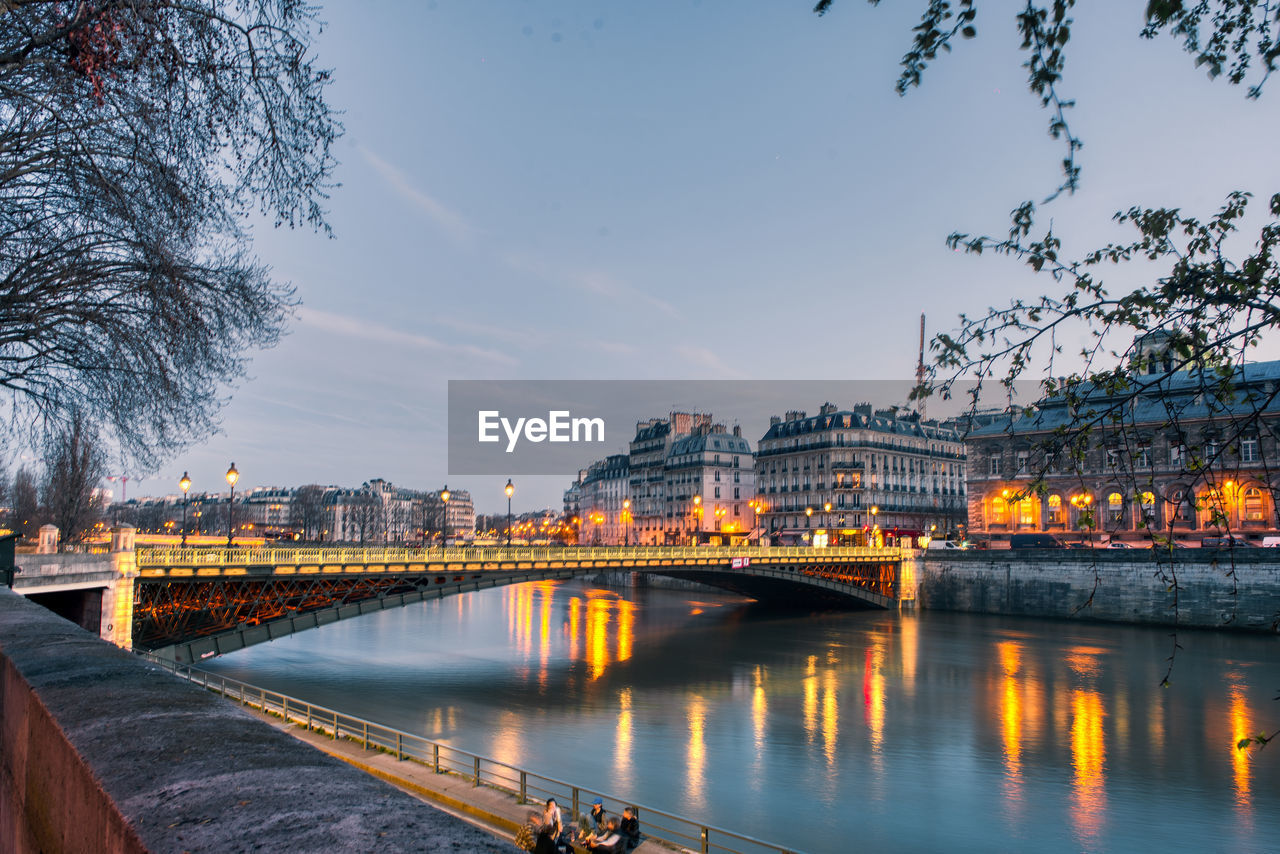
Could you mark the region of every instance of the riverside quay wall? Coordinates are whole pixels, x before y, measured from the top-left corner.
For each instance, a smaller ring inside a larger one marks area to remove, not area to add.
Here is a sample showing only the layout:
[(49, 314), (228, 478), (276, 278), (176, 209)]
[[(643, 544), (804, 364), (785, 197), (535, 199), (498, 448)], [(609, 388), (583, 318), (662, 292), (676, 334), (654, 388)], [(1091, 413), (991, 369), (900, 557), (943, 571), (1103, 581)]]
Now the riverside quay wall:
[(506, 852), (511, 846), (255, 719), (236, 706), (143, 661), (8, 590), (0, 588), (0, 852), (83, 852), (394, 851)]
[(917, 561), (917, 605), (923, 609), (1271, 632), (1280, 632), (1280, 550), (1247, 548), (1227, 550), (1203, 549), (1064, 550), (1060, 549), (923, 551)]

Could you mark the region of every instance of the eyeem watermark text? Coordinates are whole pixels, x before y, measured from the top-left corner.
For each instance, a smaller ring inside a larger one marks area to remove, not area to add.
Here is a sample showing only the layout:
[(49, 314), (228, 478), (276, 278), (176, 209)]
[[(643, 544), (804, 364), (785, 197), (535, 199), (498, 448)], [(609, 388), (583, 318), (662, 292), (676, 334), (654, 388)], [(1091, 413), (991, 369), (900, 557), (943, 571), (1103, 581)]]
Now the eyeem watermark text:
[(500, 410), (479, 410), (478, 415), (478, 441), (482, 443), (497, 443), (501, 441), (500, 428), (507, 438), (506, 453), (513, 453), (521, 438), (533, 443), (549, 442), (556, 443), (604, 442), (604, 418), (573, 418), (568, 410), (550, 410), (547, 418), (517, 418), (514, 422), (502, 416)]

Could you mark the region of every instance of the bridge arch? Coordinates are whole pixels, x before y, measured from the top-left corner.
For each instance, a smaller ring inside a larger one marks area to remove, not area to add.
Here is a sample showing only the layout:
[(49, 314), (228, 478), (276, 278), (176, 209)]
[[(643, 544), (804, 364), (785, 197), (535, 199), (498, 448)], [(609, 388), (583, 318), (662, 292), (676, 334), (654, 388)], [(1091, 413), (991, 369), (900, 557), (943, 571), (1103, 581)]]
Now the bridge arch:
[(458, 549), (425, 551), (373, 549), (166, 550), (139, 554), (134, 613), (133, 646), (181, 662), (191, 662), (368, 613), (451, 595), (527, 582), (592, 577), (608, 571), (640, 572), (693, 580), (758, 600), (836, 607), (895, 608), (900, 554), (896, 549), (845, 548), (683, 549), (634, 547), (621, 549)]

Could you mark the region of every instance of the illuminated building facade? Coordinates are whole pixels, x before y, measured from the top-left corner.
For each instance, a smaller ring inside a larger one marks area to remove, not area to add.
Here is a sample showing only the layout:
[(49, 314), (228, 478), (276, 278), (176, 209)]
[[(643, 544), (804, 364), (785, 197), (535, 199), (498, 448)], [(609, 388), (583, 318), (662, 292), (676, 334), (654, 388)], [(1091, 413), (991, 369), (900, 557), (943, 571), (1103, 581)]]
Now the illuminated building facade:
[(671, 412), (667, 418), (655, 418), (637, 423), (635, 436), (629, 446), (631, 517), (631, 542), (647, 545), (663, 545), (671, 540), (671, 532), (678, 529), (669, 513), (670, 500), (667, 485), (667, 461), (673, 443), (699, 429), (712, 426), (712, 415), (699, 413)]
[[(1229, 532), (1254, 540), (1277, 533), (1275, 493), (1280, 481), (1273, 472), (1279, 457), (1280, 408), (1275, 399), (1280, 383), (1280, 362), (1254, 363), (1234, 371), (1230, 393), (1214, 394), (1217, 375), (1194, 370), (1170, 371), (1166, 362), (1157, 378), (1136, 374), (1137, 381), (1150, 381), (1149, 390), (1132, 399), (1095, 392), (1072, 403), (1050, 397), (1029, 410), (1004, 414), (973, 430), (968, 437), (969, 529), (998, 541), (1018, 532), (1051, 532), (1065, 540), (1085, 539), (1091, 534), (1114, 540), (1149, 541), (1152, 534), (1195, 537)], [(1057, 447), (1065, 429), (1085, 410), (1116, 413), (1099, 420), (1083, 453), (1068, 454)]]
[(757, 511), (763, 536), (775, 542), (808, 542), (818, 545), (862, 544), (876, 538), (876, 528), (888, 539), (952, 531), (965, 515), (965, 449), (956, 425), (924, 420), (913, 413), (874, 409), (866, 403), (845, 411), (828, 402), (812, 418), (802, 411), (790, 411), (783, 417), (774, 416), (756, 454)]
[(713, 542), (726, 545), (750, 537), (755, 526), (753, 507), (755, 495), (754, 453), (737, 425), (727, 432), (723, 424), (704, 423), (697, 426), (690, 435), (682, 437), (671, 444), (664, 466), (664, 514), (666, 543)]
[(598, 545), (621, 545), (628, 535), (626, 516), (630, 493), (630, 472), (628, 454), (616, 454), (591, 464), (582, 476), (579, 486), (580, 528), (579, 543)]

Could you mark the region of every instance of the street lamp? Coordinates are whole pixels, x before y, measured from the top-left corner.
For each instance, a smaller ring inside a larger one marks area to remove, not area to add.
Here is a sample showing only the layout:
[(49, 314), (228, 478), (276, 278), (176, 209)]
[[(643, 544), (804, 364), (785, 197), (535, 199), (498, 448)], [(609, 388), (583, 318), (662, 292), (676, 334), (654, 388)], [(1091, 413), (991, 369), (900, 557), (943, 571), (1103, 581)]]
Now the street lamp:
[(629, 536), (631, 515), (630, 510), (631, 502), (629, 498), (623, 501), (624, 542), (624, 546), (629, 546)]
[(187, 521), (187, 511), (188, 493), (191, 483), (187, 472), (185, 471), (179, 483), (180, 488), (183, 493), (183, 519), (181, 541), (181, 546), (185, 548), (187, 539), (186, 525)]
[[(876, 530), (875, 518), (879, 511), (878, 506), (873, 505), (870, 509), (871, 518), (872, 524), (870, 533), (871, 537), (874, 537)], [(872, 543), (868, 543), (869, 546)]]
[(442, 548), (447, 546), (448, 531), (447, 504), (450, 498), (450, 493), (446, 484), (440, 494), (442, 513), (441, 529), (442, 533)]
[(230, 486), (230, 494), (228, 512), (228, 538), (227, 543), (228, 547), (233, 546), (233, 527), (234, 505), (234, 486), (238, 480), (239, 474), (233, 461), (225, 475), (227, 481)]
[(835, 537), (833, 536), (830, 513), (831, 515), (832, 505), (829, 501), (824, 503), (823, 507), (824, 511), (824, 524), (827, 529), (829, 545), (835, 545)]
[(511, 544), (512, 512), (512, 497), (515, 490), (511, 479), (509, 478), (504, 489), (508, 502), (507, 547), (510, 548)]
[(813, 514), (813, 509), (811, 506), (805, 508), (806, 522), (806, 528), (811, 527), (811, 518)]

